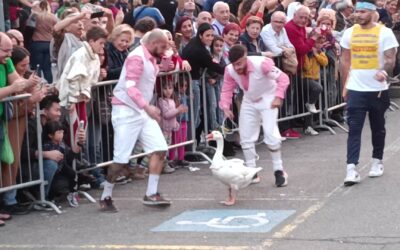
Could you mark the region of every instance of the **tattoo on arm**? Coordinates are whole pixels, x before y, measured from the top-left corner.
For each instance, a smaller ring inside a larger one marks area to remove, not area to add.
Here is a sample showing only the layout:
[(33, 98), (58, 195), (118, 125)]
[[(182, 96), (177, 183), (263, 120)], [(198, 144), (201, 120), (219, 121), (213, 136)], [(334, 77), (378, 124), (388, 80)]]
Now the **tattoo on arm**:
[(396, 48), (392, 48), (385, 51), (384, 52), (384, 63), (383, 70), (385, 70), (389, 76), (393, 76), (393, 71), (395, 64), (396, 60), (397, 50)]

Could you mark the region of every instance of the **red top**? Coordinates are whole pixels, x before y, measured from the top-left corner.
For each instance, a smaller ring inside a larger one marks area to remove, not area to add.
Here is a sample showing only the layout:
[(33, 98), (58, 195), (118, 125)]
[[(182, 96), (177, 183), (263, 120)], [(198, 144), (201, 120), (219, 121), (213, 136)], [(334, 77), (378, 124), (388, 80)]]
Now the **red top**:
[(291, 20), (285, 26), (286, 31), (289, 39), (295, 48), (298, 62), (298, 66), (299, 68), (303, 66), (304, 64), (304, 57), (307, 53), (311, 51), (315, 43), (316, 42), (312, 39), (307, 39), (305, 27), (300, 27)]

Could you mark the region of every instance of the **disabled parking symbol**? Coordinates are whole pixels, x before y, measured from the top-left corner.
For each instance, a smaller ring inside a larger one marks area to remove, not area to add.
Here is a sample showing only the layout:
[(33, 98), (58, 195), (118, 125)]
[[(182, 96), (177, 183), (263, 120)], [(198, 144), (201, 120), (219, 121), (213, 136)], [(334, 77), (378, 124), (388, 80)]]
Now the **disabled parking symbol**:
[(277, 225), (296, 212), (293, 210), (216, 210), (196, 210), (194, 211), (187, 211), (171, 219), (152, 229), (151, 231), (157, 232), (174, 231), (200, 232), (268, 232)]

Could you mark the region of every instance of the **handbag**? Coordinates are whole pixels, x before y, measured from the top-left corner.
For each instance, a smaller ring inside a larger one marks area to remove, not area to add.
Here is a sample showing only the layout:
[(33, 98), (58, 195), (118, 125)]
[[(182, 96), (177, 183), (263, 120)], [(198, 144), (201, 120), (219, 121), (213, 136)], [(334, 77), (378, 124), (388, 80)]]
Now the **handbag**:
[(8, 127), (7, 123), (3, 123), (3, 127), (4, 137), (3, 144), (1, 150), (1, 161), (5, 163), (10, 165), (11, 164), (14, 162), (14, 156), (13, 152), (9, 138), (8, 133)]
[(293, 75), (294, 75), (297, 73), (298, 61), (295, 52), (295, 50), (294, 49), (289, 51), (288, 55), (282, 57), (282, 70), (286, 73)]

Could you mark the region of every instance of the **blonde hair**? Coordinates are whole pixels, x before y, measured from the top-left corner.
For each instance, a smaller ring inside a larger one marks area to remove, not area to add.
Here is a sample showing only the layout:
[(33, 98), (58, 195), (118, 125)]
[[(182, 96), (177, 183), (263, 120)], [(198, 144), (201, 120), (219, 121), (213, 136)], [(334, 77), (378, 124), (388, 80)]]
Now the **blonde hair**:
[(334, 10), (330, 9), (321, 9), (319, 13), (318, 12), (317, 25), (319, 25), (321, 21), (326, 20), (330, 20), (332, 23), (332, 28), (334, 29), (336, 25), (336, 12)]
[(133, 43), (132, 42), (134, 38), (134, 32), (132, 28), (127, 24), (122, 24), (117, 26), (116, 26), (112, 31), (108, 38), (108, 41), (111, 42), (112, 42), (120, 36), (120, 35), (125, 34), (129, 34), (130, 36), (129, 43)]

